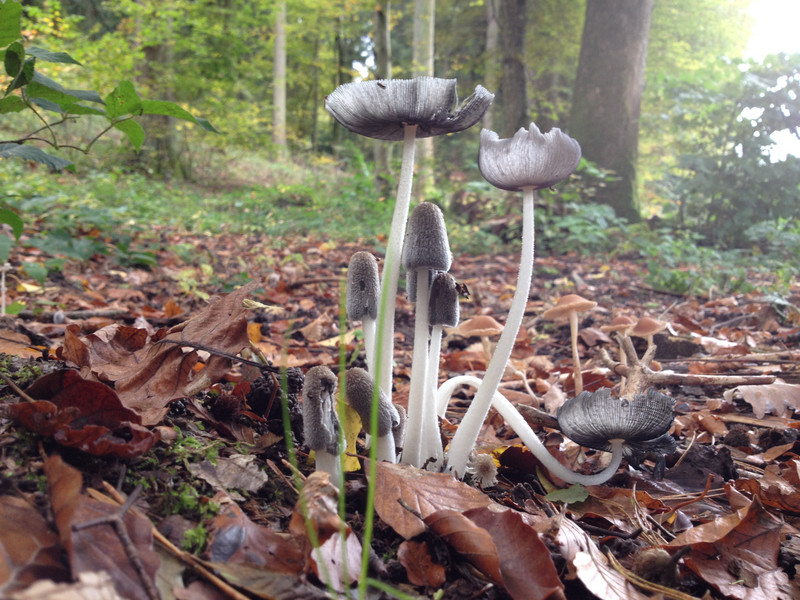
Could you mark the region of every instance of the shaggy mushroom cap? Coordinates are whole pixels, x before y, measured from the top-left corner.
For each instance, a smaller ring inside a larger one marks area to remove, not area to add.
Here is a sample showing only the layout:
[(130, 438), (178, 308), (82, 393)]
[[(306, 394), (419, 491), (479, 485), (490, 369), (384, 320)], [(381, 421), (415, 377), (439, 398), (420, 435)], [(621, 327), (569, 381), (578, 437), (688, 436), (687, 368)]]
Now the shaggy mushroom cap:
[(402, 255), (402, 261), (404, 268), (408, 271), (423, 268), (438, 271), (448, 271), (452, 262), (452, 256), (443, 215), (438, 206), (429, 202), (422, 202), (414, 208), (409, 217)]
[[(359, 367), (353, 367), (346, 372), (345, 393), (348, 404), (354, 408), (361, 418), (363, 428), (368, 431), (371, 417), (372, 406), (375, 389), (374, 381), (367, 371)], [(397, 410), (382, 391), (378, 390), (378, 417), (377, 436), (384, 436), (390, 434), (395, 426), (399, 424), (400, 418)]]
[(360, 320), (366, 317), (373, 319), (377, 319), (380, 288), (377, 261), (371, 253), (364, 251), (360, 251), (353, 254), (350, 260), (347, 273), (346, 296), (346, 309), (349, 319)]
[(339, 422), (336, 410), (336, 391), (338, 383), (337, 377), (327, 366), (317, 366), (310, 369), (306, 374), (302, 395), (303, 401), (303, 420), (305, 441), (311, 450), (324, 451), (334, 455), (338, 454), (339, 442)]
[(541, 189), (549, 187), (567, 178), (580, 163), (581, 151), (579, 143), (558, 128), (553, 128), (546, 134), (542, 134), (535, 124), (531, 123), (529, 129), (521, 128), (513, 137), (502, 139), (494, 132), (483, 128), (481, 133), (479, 159), (479, 168), (484, 178), (496, 187), (510, 191), (520, 191), (524, 188)]
[(429, 305), (429, 322), (431, 326), (441, 325), (451, 327), (458, 325), (460, 311), (458, 298), (460, 298), (455, 279), (448, 273), (441, 272), (436, 274), (431, 285)]
[(576, 294), (569, 294), (559, 298), (555, 306), (545, 311), (542, 315), (545, 319), (554, 319), (560, 317), (568, 316), (572, 312), (577, 313), (592, 309), (597, 306), (596, 302), (584, 298)]
[(416, 138), (422, 138), (457, 132), (469, 128), (480, 120), (493, 101), (495, 95), (479, 85), (465, 101), (459, 104), (456, 90), (457, 80), (428, 77), (418, 77), (410, 80), (399, 79), (362, 81), (342, 84), (326, 97), (325, 107), (338, 122), (351, 131), (367, 137), (386, 140), (404, 140), (405, 125), (417, 125)]
[(559, 409), (557, 415), (558, 424), (565, 436), (582, 446), (607, 451), (610, 447), (609, 440), (624, 439), (623, 452), (626, 456), (639, 456), (649, 451), (668, 453), (675, 447), (673, 440), (671, 444), (666, 439), (672, 439), (668, 432), (673, 422), (674, 399), (653, 389), (644, 394), (636, 394), (633, 400), (613, 398), (609, 388), (603, 388), (595, 392), (584, 392), (566, 401)]

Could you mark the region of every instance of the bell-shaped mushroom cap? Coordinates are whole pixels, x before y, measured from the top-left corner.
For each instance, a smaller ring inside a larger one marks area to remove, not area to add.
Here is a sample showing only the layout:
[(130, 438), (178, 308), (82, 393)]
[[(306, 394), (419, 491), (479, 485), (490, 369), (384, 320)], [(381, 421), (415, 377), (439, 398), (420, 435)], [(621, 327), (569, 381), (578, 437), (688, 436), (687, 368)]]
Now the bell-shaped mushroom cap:
[(373, 319), (377, 319), (380, 287), (377, 261), (371, 253), (364, 251), (358, 251), (352, 255), (349, 264), (347, 274), (346, 301), (346, 308), (348, 317), (353, 320), (360, 320), (366, 317)]
[[(354, 408), (361, 418), (363, 428), (368, 431), (370, 426), (371, 412), (375, 389), (374, 381), (367, 371), (359, 367), (353, 367), (346, 372), (345, 395), (348, 404)], [(400, 420), (397, 410), (382, 390), (378, 389), (378, 421), (377, 436), (384, 436), (390, 433)]]
[(326, 451), (332, 454), (338, 454), (339, 440), (338, 432), (339, 428), (339, 422), (336, 410), (336, 392), (338, 381), (336, 376), (327, 366), (314, 366), (306, 374), (302, 395), (303, 399), (303, 414), (304, 436), (309, 449)]
[(497, 133), (486, 129), (481, 132), (479, 156), (479, 168), (484, 178), (498, 188), (511, 191), (519, 191), (527, 187), (535, 189), (547, 188), (568, 177), (580, 163), (581, 151), (579, 143), (558, 128), (553, 128), (546, 134), (542, 134), (535, 124), (531, 123), (528, 130), (522, 128), (511, 138), (500, 139)]
[(405, 408), (401, 405), (395, 403), (394, 407), (398, 414), (398, 422), (393, 426), (392, 431), (394, 438), (396, 447), (402, 447), (404, 441), (407, 422), (407, 413)]
[(429, 311), (429, 323), (431, 326), (440, 325), (454, 327), (458, 325), (460, 311), (459, 304), (459, 293), (457, 288), (455, 279), (448, 273), (440, 272), (434, 277), (430, 292)]
[(647, 394), (636, 394), (632, 401), (612, 397), (610, 388), (602, 388), (595, 392), (583, 392), (577, 396), (568, 400), (559, 408), (557, 416), (558, 424), (564, 434), (575, 442), (583, 446), (603, 450), (610, 448), (609, 440), (618, 439), (625, 440), (628, 453), (633, 449), (641, 450), (655, 440), (663, 441), (662, 436), (668, 432), (673, 422), (674, 399), (653, 389), (648, 390)]
[(555, 306), (545, 311), (542, 315), (545, 319), (554, 319), (560, 317), (567, 316), (572, 312), (582, 312), (594, 308), (598, 303), (584, 298), (575, 294), (568, 294), (560, 298)]
[(646, 338), (652, 336), (664, 330), (667, 326), (666, 322), (657, 320), (646, 316), (642, 316), (629, 332), (629, 335)]
[(452, 261), (448, 238), (443, 215), (438, 206), (429, 202), (421, 202), (414, 208), (409, 217), (402, 255), (403, 266), (407, 270), (422, 268), (440, 271), (448, 271)]
[(459, 324), (455, 331), (458, 334), (464, 337), (491, 337), (500, 335), (503, 330), (503, 326), (489, 315), (479, 315)]
[(403, 140), (405, 125), (417, 125), (416, 138), (422, 138), (456, 132), (469, 128), (480, 120), (493, 101), (494, 95), (480, 85), (475, 90), (464, 102), (458, 105), (455, 79), (445, 79), (429, 77), (418, 77), (410, 80), (395, 79), (354, 82), (341, 85), (325, 98), (325, 107), (338, 122), (351, 131), (372, 138), (388, 140)]

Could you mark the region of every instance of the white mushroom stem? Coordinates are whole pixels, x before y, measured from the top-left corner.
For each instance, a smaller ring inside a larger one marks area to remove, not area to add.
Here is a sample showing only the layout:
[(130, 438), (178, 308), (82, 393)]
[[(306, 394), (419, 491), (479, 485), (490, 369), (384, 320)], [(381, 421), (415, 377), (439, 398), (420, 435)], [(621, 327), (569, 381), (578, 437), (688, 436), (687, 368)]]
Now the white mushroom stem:
[(339, 455), (332, 454), (325, 450), (317, 450), (315, 453), (315, 465), (316, 469), (327, 473), (330, 475), (330, 480), (335, 486), (339, 487), (342, 480), (341, 460)]
[(375, 373), (375, 359), (376, 327), (376, 320), (366, 316), (362, 317), (362, 328), (364, 339), (364, 344), (366, 359), (367, 369), (374, 377)]
[[(500, 393), (495, 391), (491, 399), (493, 406), (543, 466), (552, 474), (568, 483), (578, 483), (584, 485), (600, 485), (609, 480), (616, 472), (622, 460), (622, 447), (625, 440), (610, 440), (612, 457), (608, 466), (600, 472), (590, 475), (575, 473), (562, 464), (548, 451), (516, 408)], [(459, 385), (468, 385), (479, 388), (482, 383), (479, 378), (465, 375), (451, 378), (440, 387), (437, 393), (437, 403), (440, 415), (444, 413), (450, 398), (452, 394)], [(448, 462), (453, 456), (453, 444), (448, 454)]]
[(523, 188), (523, 227), (520, 266), (516, 288), (506, 323), (480, 386), (452, 441), (448, 461), (449, 468), (456, 473), (459, 478), (463, 478), (470, 450), (474, 447), (478, 434), (487, 414), (494, 394), (499, 384), (512, 351), (523, 318), (528, 297), (532, 274), (534, 258), (534, 201), (535, 193), (532, 186)]
[(578, 329), (578, 315), (576, 311), (571, 311), (569, 314), (569, 318), (571, 341), (575, 391), (575, 396), (579, 395), (583, 390), (583, 384), (580, 357), (579, 357), (577, 341)]
[(428, 381), (427, 370), (428, 366), (429, 316), (429, 297), (430, 287), (427, 268), (417, 268), (417, 289), (415, 311), (415, 322), (414, 343), (408, 405), (408, 420), (402, 458), (402, 462), (418, 467), (440, 467), (444, 457), (434, 403), (425, 401), (434, 399), (424, 392)]
[(391, 398), (394, 331), (395, 300), (397, 292), (401, 261), (401, 256), (410, 204), (415, 156), (415, 145), (417, 125), (406, 125), (404, 129), (404, 141), (402, 163), (396, 199), (385, 259), (385, 264), (381, 282), (381, 299), (379, 308), (377, 337), (380, 341), (380, 347), (376, 347), (376, 368), (374, 375), (380, 388)]
[(431, 329), (429, 348), (428, 352), (427, 381), (425, 388), (426, 393), (430, 399), (431, 405), (437, 407), (436, 413), (440, 416), (444, 416), (443, 414), (439, 414), (437, 401), (435, 397), (438, 383), (439, 364), (441, 352), (441, 345), (443, 330), (443, 325), (434, 325)]

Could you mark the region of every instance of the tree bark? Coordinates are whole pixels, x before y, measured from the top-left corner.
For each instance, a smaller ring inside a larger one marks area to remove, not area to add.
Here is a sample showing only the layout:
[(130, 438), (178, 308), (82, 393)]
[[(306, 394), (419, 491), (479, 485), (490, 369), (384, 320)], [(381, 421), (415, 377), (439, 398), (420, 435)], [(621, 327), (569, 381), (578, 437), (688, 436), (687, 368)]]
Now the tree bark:
[(500, 87), (503, 117), (503, 137), (511, 137), (519, 128), (528, 126), (527, 93), (527, 85), (524, 59), (526, 16), (526, 0), (504, 0), (498, 3), (498, 13), (500, 29), (503, 33), (501, 37), (502, 61), (502, 70)]
[[(413, 52), (412, 63), (414, 76), (434, 76), (434, 37), (435, 15), (435, 0), (414, 0)], [(427, 191), (433, 189), (433, 163), (434, 157), (433, 138), (428, 137), (417, 140), (416, 147), (416, 159), (418, 170), (414, 182), (417, 192), (417, 197), (424, 199), (427, 195)]]
[[(486, 0), (486, 25), (484, 86), (492, 93), (499, 94), (499, 81), (497, 65), (499, 54), (499, 30), (497, 0)], [(495, 117), (499, 106), (499, 102), (495, 102), (484, 115), (482, 126), (493, 131), (497, 125)]]
[(288, 154), (286, 131), (286, 66), (287, 62), (286, 51), (286, 2), (283, 0), (278, 4), (276, 12), (273, 69), (273, 143), (280, 158), (286, 158)]
[(655, 0), (587, 0), (586, 14), (570, 119), (570, 134), (580, 142), (584, 156), (602, 167), (613, 170), (617, 179), (598, 189), (597, 200), (613, 207), (617, 215), (632, 221), (640, 220), (637, 191), (638, 130), (651, 16)]

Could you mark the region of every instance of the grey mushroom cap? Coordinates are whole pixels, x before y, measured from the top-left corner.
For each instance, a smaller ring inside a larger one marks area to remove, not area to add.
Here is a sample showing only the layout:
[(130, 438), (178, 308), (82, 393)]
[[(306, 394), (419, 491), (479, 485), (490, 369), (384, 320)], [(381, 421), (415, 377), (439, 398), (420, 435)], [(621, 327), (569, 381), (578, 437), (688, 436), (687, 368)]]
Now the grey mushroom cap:
[(387, 140), (404, 140), (405, 125), (417, 125), (416, 138), (422, 138), (457, 132), (469, 128), (480, 120), (493, 101), (495, 95), (479, 85), (463, 103), (458, 103), (455, 79), (445, 79), (430, 77), (418, 77), (410, 80), (399, 79), (362, 81), (342, 84), (326, 97), (325, 106), (328, 111), (338, 122), (351, 131), (372, 138)]
[(305, 440), (310, 449), (317, 451), (326, 451), (331, 454), (338, 454), (339, 444), (339, 422), (336, 407), (336, 391), (338, 383), (337, 376), (326, 366), (317, 366), (310, 369), (306, 374), (302, 395), (303, 401), (303, 423)]
[(436, 274), (431, 285), (429, 308), (429, 323), (431, 326), (442, 325), (453, 327), (457, 326), (460, 314), (459, 301), (459, 294), (454, 277), (447, 273), (441, 272)]
[(583, 446), (596, 449), (605, 450), (610, 448), (609, 439), (624, 439), (623, 453), (627, 456), (635, 456), (659, 449), (667, 450), (673, 447), (667, 442), (668, 432), (673, 423), (675, 402), (673, 398), (652, 389), (643, 394), (636, 394), (633, 400), (619, 399), (611, 396), (611, 389), (603, 388), (594, 392), (583, 392), (577, 396), (566, 401), (558, 410), (557, 419), (562, 432), (573, 441)]
[(358, 251), (352, 255), (348, 266), (346, 292), (346, 309), (349, 319), (360, 320), (366, 317), (373, 319), (377, 319), (380, 290), (380, 286), (377, 262), (374, 256), (366, 251)]
[[(368, 431), (371, 417), (373, 399), (376, 389), (373, 379), (366, 370), (359, 367), (353, 367), (346, 372), (345, 395), (348, 403), (354, 408), (361, 418), (363, 428)], [(400, 421), (397, 410), (389, 400), (384, 392), (378, 388), (378, 420), (377, 435), (381, 437), (389, 434)]]
[[(406, 291), (409, 302), (414, 303), (416, 302), (417, 279), (417, 269), (413, 269), (406, 272)], [(432, 284), (434, 276), (436, 272), (432, 270), (428, 270), (428, 286)]]
[(568, 177), (580, 163), (581, 149), (578, 142), (556, 127), (543, 135), (535, 124), (531, 123), (529, 129), (522, 128), (511, 138), (500, 139), (497, 133), (486, 129), (481, 130), (478, 164), (483, 177), (494, 186), (509, 191), (519, 191), (527, 187), (538, 189), (550, 187)]
[(414, 208), (409, 217), (402, 255), (402, 262), (405, 269), (409, 271), (420, 268), (424, 268), (440, 271), (448, 271), (453, 261), (443, 215), (438, 206), (429, 202), (421, 202)]

